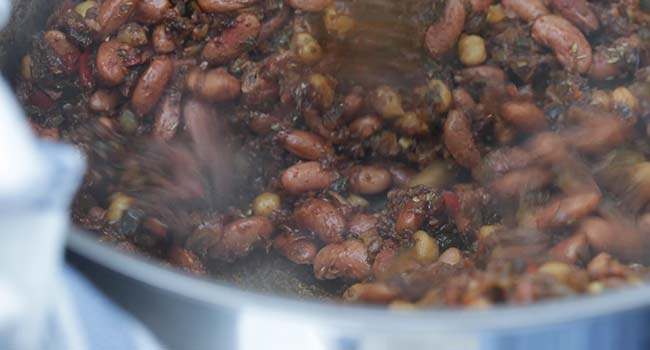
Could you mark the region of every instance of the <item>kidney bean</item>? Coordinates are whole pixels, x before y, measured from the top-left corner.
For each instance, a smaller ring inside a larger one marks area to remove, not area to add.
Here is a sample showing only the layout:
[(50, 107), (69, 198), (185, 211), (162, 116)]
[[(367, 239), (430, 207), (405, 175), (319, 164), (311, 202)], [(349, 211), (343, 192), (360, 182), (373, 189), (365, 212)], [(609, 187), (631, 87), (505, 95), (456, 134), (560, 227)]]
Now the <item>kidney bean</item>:
[(96, 20), (100, 27), (98, 34), (102, 38), (106, 37), (114, 32), (127, 22), (131, 16), (135, 11), (136, 8), (142, 0), (104, 0), (100, 6), (97, 15)]
[(210, 257), (228, 262), (231, 262), (237, 259), (248, 255), (253, 249), (267, 241), (271, 238), (274, 229), (272, 223), (268, 218), (259, 216), (252, 216), (235, 221), (225, 226), (223, 231), (223, 235), (220, 241), (209, 249), (208, 253)]
[(483, 12), (488, 9), (490, 5), (494, 4), (494, 0), (470, 0), (470, 3), (472, 7), (472, 11), (475, 12)]
[(531, 154), (522, 148), (516, 147), (514, 148), (501, 148), (487, 154), (483, 159), (479, 167), (474, 169), (473, 174), (475, 178), (484, 183), (497, 179), (504, 174), (510, 171), (526, 168), (531, 164), (533, 160)]
[(307, 265), (312, 264), (318, 252), (319, 248), (315, 241), (308, 237), (299, 236), (290, 232), (286, 232), (274, 238), (273, 246), (279, 253), (294, 263), (301, 265)]
[(571, 22), (587, 34), (598, 30), (600, 25), (598, 19), (589, 6), (589, 3), (585, 0), (549, 0), (551, 7), (560, 15)]
[(287, 0), (287, 2), (292, 8), (308, 12), (318, 12), (323, 10), (332, 3), (332, 0)]
[(354, 120), (349, 126), (351, 134), (355, 137), (361, 139), (366, 139), (382, 129), (383, 120), (377, 116), (373, 115), (369, 115), (367, 116), (361, 117)]
[(299, 194), (314, 191), (324, 190), (326, 188), (336, 180), (336, 176), (335, 172), (323, 168), (319, 162), (314, 161), (310, 162), (299, 163), (285, 170), (281, 177), (281, 184), (286, 191), (292, 194)]
[(443, 135), (444, 143), (447, 149), (456, 161), (462, 166), (470, 169), (475, 167), (480, 162), (481, 156), (479, 151), (474, 142), (469, 120), (461, 110), (453, 110), (448, 113), (447, 119), (444, 125)]
[(470, 109), (476, 106), (476, 103), (473, 98), (465, 89), (461, 88), (457, 88), (452, 91), (452, 95), (453, 103), (454, 108), (464, 110)]
[(190, 72), (187, 77), (187, 86), (189, 90), (198, 96), (209, 101), (216, 102), (223, 102), (235, 99), (241, 94), (241, 84), (237, 77), (230, 75), (224, 68), (218, 68), (204, 72), (198, 69)]
[(342, 115), (347, 118), (351, 118), (359, 113), (363, 107), (364, 101), (361, 88), (354, 88), (353, 91), (346, 95), (343, 102), (342, 111)]
[(123, 59), (132, 48), (127, 45), (114, 40), (110, 40), (102, 43), (99, 47), (96, 59), (96, 67), (98, 76), (103, 83), (110, 86), (119, 85), (125, 80), (128, 70)]
[(189, 250), (176, 246), (172, 246), (167, 253), (167, 257), (170, 262), (175, 265), (190, 273), (198, 275), (203, 275), (207, 274), (207, 271), (201, 260), (194, 253)]
[(203, 59), (213, 65), (219, 65), (224, 64), (236, 58), (244, 52), (249, 50), (255, 47), (250, 43), (255, 41), (259, 33), (261, 24), (255, 15), (248, 13), (243, 13), (236, 18), (233, 25), (227, 29), (217, 38), (211, 40), (205, 45), (201, 55)]
[(89, 108), (94, 112), (103, 113), (107, 113), (113, 111), (117, 106), (120, 100), (120, 94), (113, 90), (105, 90), (101, 89), (94, 92), (90, 97), (88, 103)]
[(197, 0), (197, 3), (202, 10), (209, 13), (221, 13), (234, 11), (253, 6), (259, 2), (259, 0)]
[(526, 217), (522, 224), (527, 227), (537, 228), (542, 230), (566, 226), (574, 224), (591, 213), (599, 207), (601, 195), (597, 193), (583, 193), (564, 197), (553, 200), (544, 206), (535, 210), (530, 217)]
[(638, 229), (631, 224), (616, 220), (607, 220), (600, 218), (594, 217), (585, 219), (581, 224), (577, 232), (586, 236), (590, 246), (597, 252), (606, 252), (626, 261), (645, 261), (648, 255), (647, 251), (648, 245), (648, 237), (644, 236)]
[(590, 154), (600, 154), (605, 152), (625, 143), (627, 140), (631, 131), (629, 125), (623, 120), (614, 116), (599, 116), (595, 115), (582, 121), (578, 127), (564, 131), (562, 135), (566, 142), (582, 152)]
[(519, 18), (527, 22), (531, 22), (540, 17), (549, 13), (549, 11), (542, 0), (502, 0), (501, 3), (507, 10), (511, 11)]
[[(56, 56), (62, 63), (63, 73), (70, 74), (77, 70), (79, 59), (82, 53), (75, 46), (68, 41), (65, 34), (59, 31), (52, 30), (45, 32), (44, 37), (45, 41)], [(55, 73), (57, 73), (58, 67), (56, 67), (50, 62), (50, 69)]]
[(419, 174), (414, 170), (397, 164), (393, 164), (388, 167), (388, 170), (391, 174), (392, 180), (392, 184), (396, 187), (401, 188), (408, 187), (412, 179)]
[(345, 291), (342, 297), (346, 302), (358, 302), (382, 304), (386, 304), (396, 300), (399, 296), (399, 288), (379, 282), (374, 282), (372, 283), (361, 283), (353, 285)]
[(166, 56), (159, 56), (154, 58), (148, 67), (141, 76), (134, 90), (131, 102), (134, 110), (138, 115), (142, 116), (150, 112), (157, 104), (173, 74), (173, 60)]
[(378, 218), (372, 215), (364, 214), (361, 213), (353, 215), (349, 220), (348, 223), (348, 231), (352, 234), (359, 235), (368, 231), (376, 229), (378, 222)]
[(508, 122), (517, 128), (525, 132), (534, 132), (546, 129), (548, 127), (548, 123), (542, 110), (537, 107), (534, 103), (525, 101), (508, 101), (501, 105), (501, 116)]
[(604, 252), (597, 254), (587, 265), (587, 270), (590, 276), (594, 279), (600, 280), (605, 278), (618, 277), (627, 277), (631, 273), (629, 269), (609, 254)]
[(395, 232), (400, 235), (405, 236), (415, 232), (423, 223), (425, 219), (425, 202), (421, 200), (416, 202), (411, 200), (402, 205), (398, 212), (395, 224)]
[(321, 240), (326, 243), (334, 243), (343, 241), (343, 236), (346, 226), (345, 218), (339, 212), (331, 203), (322, 199), (313, 198), (307, 200), (296, 209), (294, 213), (294, 218), (300, 226), (318, 235)]
[(520, 170), (515, 170), (495, 179), (490, 186), (491, 191), (501, 197), (514, 197), (522, 195), (530, 191), (537, 190), (549, 184), (554, 178), (553, 173), (548, 169), (540, 167), (534, 167)]
[(382, 167), (376, 166), (355, 166), (350, 170), (349, 181), (350, 188), (352, 192), (363, 194), (375, 194), (383, 192), (390, 188), (391, 184), (391, 175), (389, 171)]
[(387, 245), (385, 244), (375, 257), (372, 267), (372, 275), (377, 279), (382, 279), (386, 277), (390, 271), (396, 260), (397, 256), (397, 251), (393, 245), (389, 244)]
[(150, 24), (160, 22), (164, 17), (167, 12), (171, 7), (171, 3), (167, 0), (140, 0), (137, 4), (135, 12), (135, 16), (138, 20), (138, 21)]
[(154, 128), (152, 133), (153, 137), (161, 141), (170, 141), (176, 134), (176, 132), (180, 123), (181, 111), (181, 94), (177, 91), (170, 91), (162, 97), (161, 102), (156, 112), (154, 122)]
[(571, 264), (575, 264), (587, 262), (590, 257), (590, 251), (589, 244), (587, 240), (587, 236), (583, 233), (577, 233), (557, 243), (549, 252), (550, 257), (554, 260)]
[(371, 268), (368, 262), (368, 257), (365, 245), (361, 242), (357, 240), (348, 240), (343, 242), (327, 245), (319, 251), (314, 260), (314, 273), (317, 279), (335, 279), (340, 277), (352, 280), (363, 280), (369, 277)]
[(541, 44), (551, 48), (554, 52), (558, 60), (567, 70), (581, 73), (585, 73), (589, 71), (592, 60), (592, 50), (590, 44), (584, 36), (575, 26), (565, 19), (559, 16), (553, 15), (545, 15), (535, 20), (531, 29), (532, 37)]
[(593, 55), (592, 64), (589, 71), (589, 75), (592, 79), (599, 80), (607, 80), (616, 78), (621, 72), (618, 61), (612, 62), (609, 56), (609, 48), (605, 47), (600, 47), (596, 49)]
[(317, 160), (322, 159), (333, 154), (333, 149), (321, 136), (305, 131), (295, 129), (284, 133), (280, 133), (280, 138), (283, 145), (288, 151), (301, 158), (308, 160)]
[(544, 132), (538, 134), (529, 141), (526, 147), (531, 160), (547, 164), (552, 164), (563, 161), (569, 158), (569, 154), (567, 148), (564, 138), (557, 134), (550, 132)]
[(269, 19), (265, 21), (261, 24), (257, 41), (259, 43), (263, 42), (269, 39), (279, 30), (284, 26), (289, 19), (291, 14), (288, 6), (282, 6), (278, 13)]
[(176, 47), (175, 39), (171, 33), (168, 30), (167, 26), (163, 24), (158, 24), (154, 29), (152, 35), (152, 41), (154, 49), (157, 53), (170, 53), (174, 51)]
[(467, 14), (463, 2), (459, 1), (448, 1), (443, 14), (437, 23), (435, 23), (428, 28), (425, 35), (425, 45), (433, 58), (438, 58), (451, 50), (456, 44), (463, 30)]
[(93, 88), (94, 84), (94, 78), (91, 72), (90, 67), (89, 56), (89, 50), (85, 50), (79, 57), (79, 83), (84, 89), (89, 90)]

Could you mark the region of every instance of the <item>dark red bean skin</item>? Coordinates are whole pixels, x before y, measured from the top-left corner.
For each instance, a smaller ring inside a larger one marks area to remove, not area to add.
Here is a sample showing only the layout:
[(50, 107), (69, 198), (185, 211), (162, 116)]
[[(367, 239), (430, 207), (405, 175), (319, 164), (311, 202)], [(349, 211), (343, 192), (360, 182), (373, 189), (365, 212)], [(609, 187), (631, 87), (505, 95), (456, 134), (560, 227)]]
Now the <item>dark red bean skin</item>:
[(324, 243), (334, 243), (342, 241), (346, 225), (343, 215), (330, 203), (322, 199), (313, 198), (306, 201), (296, 209), (294, 214), (296, 222), (302, 227), (315, 233)]

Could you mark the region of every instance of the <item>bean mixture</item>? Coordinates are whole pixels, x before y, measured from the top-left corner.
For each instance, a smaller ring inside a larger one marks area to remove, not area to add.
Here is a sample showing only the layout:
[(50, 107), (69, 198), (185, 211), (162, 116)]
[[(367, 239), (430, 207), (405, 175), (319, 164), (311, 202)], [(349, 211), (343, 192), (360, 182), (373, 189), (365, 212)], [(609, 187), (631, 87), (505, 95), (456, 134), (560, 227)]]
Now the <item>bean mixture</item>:
[(73, 221), (119, 247), (165, 260), (195, 274), (212, 274), (219, 265), (237, 264), (253, 254), (277, 252), (295, 264), (309, 265), (318, 280), (340, 280), (348, 287), (341, 297), (346, 301), (385, 304), (397, 308), (448, 306), (481, 308), (501, 303), (527, 303), (550, 298), (600, 293), (614, 287), (637, 284), (649, 277), (650, 239), (650, 0), (409, 0), (131, 0), (65, 1), (59, 6), (24, 57), (16, 87), (37, 134), (77, 145), (86, 155), (90, 165), (74, 205)]

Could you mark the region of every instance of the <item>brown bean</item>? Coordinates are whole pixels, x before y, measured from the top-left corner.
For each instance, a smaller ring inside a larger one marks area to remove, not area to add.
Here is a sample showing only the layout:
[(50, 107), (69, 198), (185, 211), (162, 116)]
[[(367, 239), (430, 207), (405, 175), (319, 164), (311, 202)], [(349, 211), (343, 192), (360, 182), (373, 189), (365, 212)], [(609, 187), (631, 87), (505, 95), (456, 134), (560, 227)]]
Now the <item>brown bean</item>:
[(114, 40), (103, 42), (99, 47), (96, 59), (96, 67), (98, 76), (103, 83), (110, 86), (119, 85), (124, 81), (128, 72), (127, 68), (123, 59), (125, 53), (130, 51), (133, 49), (127, 45)]
[(425, 205), (424, 201), (420, 200), (416, 202), (411, 200), (404, 204), (399, 210), (395, 224), (395, 232), (398, 234), (403, 236), (408, 235), (418, 230), (425, 220)]
[(289, 7), (283, 5), (277, 14), (263, 22), (260, 27), (259, 34), (257, 40), (258, 43), (261, 43), (269, 39), (279, 30), (284, 26), (289, 19), (291, 14)]
[(563, 161), (569, 158), (569, 154), (565, 140), (559, 134), (548, 132), (544, 132), (538, 134), (530, 140), (526, 146), (527, 151), (531, 161), (536, 161), (547, 164), (552, 164)]
[(173, 60), (166, 56), (158, 56), (153, 59), (149, 66), (140, 77), (134, 90), (131, 102), (134, 110), (138, 115), (142, 116), (150, 112), (155, 107), (163, 93), (173, 74)]
[(238, 97), (241, 93), (241, 84), (238, 78), (231, 75), (223, 68), (216, 68), (205, 72), (198, 69), (191, 71), (187, 77), (187, 86), (189, 90), (198, 96), (209, 101), (216, 102), (223, 102), (232, 100)]
[(159, 22), (163, 19), (166, 13), (171, 7), (169, 0), (140, 0), (136, 6), (135, 15), (138, 20), (142, 22), (150, 24)]
[(280, 138), (283, 145), (288, 151), (301, 158), (308, 160), (318, 160), (333, 154), (333, 148), (322, 137), (313, 133), (296, 129), (293, 129), (288, 132), (280, 134)]
[(375, 194), (383, 192), (390, 188), (391, 184), (391, 175), (389, 171), (382, 167), (378, 166), (356, 166), (351, 169), (349, 176), (349, 184), (352, 192), (363, 194)]
[(546, 129), (548, 124), (543, 111), (537, 107), (534, 103), (525, 101), (508, 101), (501, 105), (501, 116), (508, 122), (517, 128), (525, 132), (534, 132)]
[(553, 173), (548, 169), (540, 167), (533, 167), (525, 169), (512, 171), (502, 176), (496, 178), (492, 183), (490, 187), (491, 191), (501, 197), (514, 197), (522, 195), (530, 191), (538, 190), (549, 184), (554, 178)]
[(319, 249), (315, 241), (309, 237), (299, 236), (290, 232), (286, 232), (274, 238), (273, 246), (277, 251), (295, 264), (304, 265), (312, 264)]
[(167, 253), (167, 259), (173, 264), (177, 266), (190, 273), (199, 275), (203, 275), (207, 274), (207, 270), (198, 256), (189, 250), (176, 246), (172, 246)]
[(299, 163), (289, 168), (282, 174), (281, 183), (284, 189), (291, 194), (299, 194), (314, 191), (318, 191), (323, 190), (335, 181), (336, 177), (335, 172), (323, 168), (319, 162), (313, 161), (311, 162), (307, 162)]
[(210, 13), (221, 13), (234, 11), (238, 10), (255, 5), (260, 0), (197, 0), (198, 5), (204, 11)]
[(355, 89), (350, 93), (346, 95), (343, 102), (343, 106), (342, 115), (347, 118), (350, 118), (358, 114), (361, 109), (363, 108), (364, 100), (361, 89)]
[(583, 120), (578, 127), (566, 130), (561, 134), (566, 142), (582, 152), (590, 154), (601, 154), (627, 142), (631, 130), (629, 125), (623, 120), (613, 115), (607, 116), (598, 116), (594, 115), (588, 119)]
[[(65, 34), (56, 30), (52, 30), (45, 32), (44, 39), (47, 44), (54, 53), (60, 60), (62, 64), (63, 73), (70, 74), (76, 71), (81, 53), (73, 44), (68, 41)], [(50, 68), (52, 72), (57, 73), (59, 68), (50, 63)]]
[(386, 304), (397, 299), (399, 296), (399, 288), (378, 282), (372, 283), (361, 283), (353, 285), (345, 291), (342, 297), (346, 302), (357, 302), (381, 304)]
[(458, 248), (452, 247), (446, 250), (439, 256), (438, 261), (449, 265), (456, 265), (461, 263), (463, 258), (463, 254)]
[(587, 262), (590, 256), (590, 250), (586, 235), (579, 232), (559, 242), (549, 251), (549, 255), (553, 260), (572, 264), (575, 264)]
[(225, 226), (223, 231), (223, 235), (220, 241), (209, 249), (208, 253), (210, 257), (229, 262), (248, 255), (250, 251), (270, 239), (274, 229), (272, 223), (268, 218), (259, 216), (252, 216), (246, 218), (240, 219)]
[(397, 251), (395, 247), (384, 245), (376, 256), (372, 266), (372, 275), (377, 279), (382, 279), (387, 276), (391, 269), (394, 263), (397, 258)]
[(531, 164), (532, 160), (531, 154), (525, 150), (517, 147), (518, 148), (500, 148), (486, 155), (478, 168), (474, 169), (473, 173), (474, 177), (484, 183), (497, 179), (504, 174), (511, 171), (526, 168)]
[(106, 0), (101, 3), (99, 8), (96, 20), (100, 27), (99, 34), (100, 38), (103, 38), (113, 33), (128, 21), (131, 16), (135, 11), (136, 7), (141, 0)]
[(463, 30), (466, 17), (466, 11), (463, 2), (459, 1), (448, 1), (443, 14), (439, 20), (428, 28), (425, 37), (425, 45), (433, 58), (437, 58), (449, 52), (456, 44)]
[(583, 220), (577, 232), (586, 236), (589, 243), (595, 252), (605, 252), (613, 255), (625, 261), (634, 262), (644, 261), (648, 255), (647, 251), (648, 239), (636, 227), (622, 221), (612, 220), (608, 220), (594, 217)]
[(544, 4), (543, 0), (502, 0), (501, 2), (504, 7), (508, 10), (513, 12), (519, 18), (527, 22), (531, 22), (541, 16), (548, 14), (549, 12), (548, 8)]
[(351, 234), (358, 235), (374, 229), (375, 229), (378, 223), (378, 218), (374, 216), (366, 214), (360, 214), (356, 214), (351, 217), (348, 222), (348, 230)]
[(591, 260), (587, 266), (587, 271), (592, 278), (599, 280), (610, 277), (626, 277), (630, 273), (629, 269), (609, 254), (604, 252), (597, 255)]
[(174, 38), (172, 34), (168, 31), (168, 27), (163, 24), (158, 24), (154, 29), (152, 35), (152, 41), (154, 49), (157, 53), (170, 53), (174, 51), (176, 47), (176, 43)]
[(495, 66), (489, 65), (484, 65), (480, 66), (462, 69), (458, 75), (454, 77), (456, 81), (461, 84), (476, 83), (497, 83), (506, 81), (506, 73), (500, 68)]
[(314, 260), (314, 273), (317, 279), (335, 279), (341, 277), (353, 280), (365, 280), (370, 274), (371, 267), (368, 262), (368, 256), (365, 245), (361, 242), (357, 240), (348, 240), (341, 243), (330, 244), (321, 249), (316, 256)]
[(101, 89), (94, 92), (90, 97), (88, 103), (89, 108), (94, 112), (103, 113), (107, 113), (113, 111), (117, 106), (120, 100), (120, 94), (113, 90), (107, 90)]
[(494, 0), (470, 0), (473, 12), (483, 12), (488, 9), (490, 5), (494, 4)]
[(532, 37), (541, 44), (551, 48), (554, 52), (559, 62), (568, 70), (573, 72), (584, 73), (588, 72), (590, 68), (592, 60), (592, 49), (589, 43), (582, 33), (572, 24), (564, 18), (554, 15), (546, 15), (536, 19), (531, 29)]
[(154, 128), (152, 134), (157, 140), (165, 141), (169, 141), (175, 136), (180, 123), (181, 113), (181, 93), (177, 91), (171, 91), (163, 96), (160, 104), (157, 110), (154, 121)]
[(333, 0), (287, 0), (287, 2), (292, 8), (308, 12), (318, 12), (323, 10), (332, 3)]
[(457, 88), (452, 91), (453, 105), (455, 109), (467, 110), (476, 106), (476, 103), (471, 95), (465, 89), (461, 88)]
[(300, 226), (316, 234), (324, 243), (335, 243), (343, 241), (343, 235), (345, 231), (346, 223), (342, 214), (330, 203), (322, 199), (313, 198), (307, 200), (296, 209), (294, 213), (294, 218)]
[(600, 24), (596, 16), (589, 6), (588, 2), (585, 0), (549, 0), (551, 7), (560, 15), (571, 22), (587, 34), (598, 30)]
[(599, 80), (608, 80), (616, 78), (621, 72), (621, 70), (619, 66), (620, 62), (612, 62), (609, 56), (609, 48), (597, 48), (593, 55), (592, 64), (589, 71), (589, 75), (592, 79)]
[(256, 16), (250, 13), (242, 13), (234, 20), (234, 24), (223, 32), (219, 37), (211, 40), (205, 45), (201, 55), (204, 60), (213, 65), (219, 65), (224, 64), (236, 58), (244, 52), (254, 48), (250, 43), (255, 41), (259, 33), (261, 24)]
[(361, 117), (354, 120), (349, 126), (351, 135), (362, 140), (367, 138), (371, 136), (377, 132), (382, 129), (383, 120), (377, 116), (373, 115), (369, 115), (367, 116)]
[(535, 210), (530, 216), (524, 218), (522, 224), (527, 227), (535, 228), (543, 230), (548, 229), (562, 227), (574, 224), (591, 213), (599, 207), (601, 195), (597, 193), (583, 193), (564, 197), (553, 200), (544, 206)]
[(479, 164), (481, 157), (480, 153), (474, 141), (469, 120), (461, 110), (453, 110), (448, 113), (447, 119), (444, 126), (443, 137), (446, 148), (457, 162), (462, 166), (470, 169)]
[(401, 188), (408, 187), (412, 179), (419, 174), (415, 170), (411, 169), (399, 164), (394, 164), (390, 166), (389, 165), (388, 170), (391, 174), (392, 178), (392, 182), (395, 187)]

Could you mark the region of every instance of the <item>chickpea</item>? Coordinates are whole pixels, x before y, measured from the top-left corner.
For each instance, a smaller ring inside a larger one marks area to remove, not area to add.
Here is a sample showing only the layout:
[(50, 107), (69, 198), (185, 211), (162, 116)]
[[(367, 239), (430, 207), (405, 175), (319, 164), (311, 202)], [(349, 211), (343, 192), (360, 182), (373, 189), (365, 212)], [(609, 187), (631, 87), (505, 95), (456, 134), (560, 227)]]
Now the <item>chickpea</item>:
[(324, 16), (324, 20), (325, 26), (328, 32), (329, 33), (339, 37), (343, 37), (355, 27), (355, 23), (354, 18), (345, 13), (337, 12), (336, 6), (329, 6), (325, 11)]
[(370, 204), (369, 203), (366, 199), (358, 195), (354, 194), (350, 194), (347, 198), (346, 200), (351, 206), (356, 207), (366, 207)]
[(438, 113), (443, 113), (448, 111), (451, 106), (453, 99), (452, 94), (447, 85), (443, 81), (436, 79), (429, 81), (428, 85), (432, 92), (433, 103), (434, 111)]
[(407, 112), (404, 116), (400, 117), (395, 123), (395, 127), (403, 134), (409, 136), (421, 136), (429, 134), (429, 127), (425, 121), (415, 112)]
[(122, 193), (115, 193), (112, 197), (110, 205), (108, 210), (106, 214), (106, 218), (107, 222), (112, 224), (120, 221), (124, 212), (130, 207), (134, 199)]
[(256, 197), (253, 204), (253, 210), (256, 216), (270, 216), (275, 210), (279, 209), (281, 204), (281, 200), (280, 196), (274, 193), (268, 192), (264, 192)]
[(487, 57), (486, 49), (485, 44), (483, 38), (477, 35), (469, 35), (461, 37), (458, 44), (459, 56), (460, 60), (464, 65), (469, 66), (476, 66), (482, 64), (486, 61)]
[(428, 264), (433, 262), (438, 259), (439, 255), (439, 248), (436, 240), (429, 236), (427, 232), (420, 230), (414, 233), (413, 236), (415, 243), (413, 247), (413, 254), (415, 259), (422, 264)]
[(323, 51), (319, 43), (313, 36), (308, 33), (296, 33), (293, 38), (293, 43), (294, 50), (297, 55), (299, 59), (302, 63), (310, 65), (315, 63), (319, 61), (322, 57)]
[(488, 7), (486, 19), (489, 24), (496, 24), (504, 20), (506, 16), (505, 12), (503, 8), (500, 4), (496, 4), (498, 5), (492, 5)]
[(402, 104), (402, 98), (396, 90), (386, 85), (382, 85), (375, 90), (371, 97), (371, 103), (374, 108), (380, 115), (386, 119), (391, 119), (402, 116), (405, 114)]
[(391, 302), (388, 306), (389, 309), (393, 311), (402, 312), (414, 311), (418, 309), (417, 308), (414, 304), (407, 301), (398, 300)]
[(546, 274), (551, 276), (555, 278), (560, 281), (565, 281), (569, 276), (572, 270), (571, 266), (567, 264), (559, 262), (547, 262), (538, 268), (538, 272)]
[(632, 94), (630, 90), (624, 87), (620, 87), (611, 92), (611, 97), (615, 108), (623, 109), (632, 113), (636, 113), (638, 110), (638, 99)]
[(26, 55), (22, 57), (21, 66), (21, 73), (22, 75), (25, 80), (31, 80), (32, 78), (32, 63), (33, 63), (32, 59), (30, 55)]
[(496, 232), (502, 228), (502, 226), (500, 225), (485, 225), (480, 228), (479, 233), (479, 238), (480, 240), (484, 240), (488, 238)]
[(326, 77), (321, 74), (316, 73), (309, 76), (309, 83), (311, 87), (314, 94), (314, 99), (317, 105), (322, 108), (325, 109), (331, 106), (334, 102), (335, 95), (334, 82), (330, 79)]
[(454, 180), (456, 175), (455, 172), (448, 163), (440, 161), (434, 161), (434, 162), (412, 177), (408, 184), (411, 187), (415, 187), (421, 185), (427, 186), (433, 188), (442, 188), (446, 186)]
[(587, 292), (590, 294), (600, 294), (604, 292), (605, 291), (605, 287), (603, 283), (599, 281), (593, 281), (595, 282), (591, 282), (587, 287)]
[(82, 17), (85, 17), (88, 10), (92, 9), (90, 8), (95, 8), (99, 6), (97, 2), (95, 1), (85, 1), (80, 3), (76, 6), (74, 10)]

